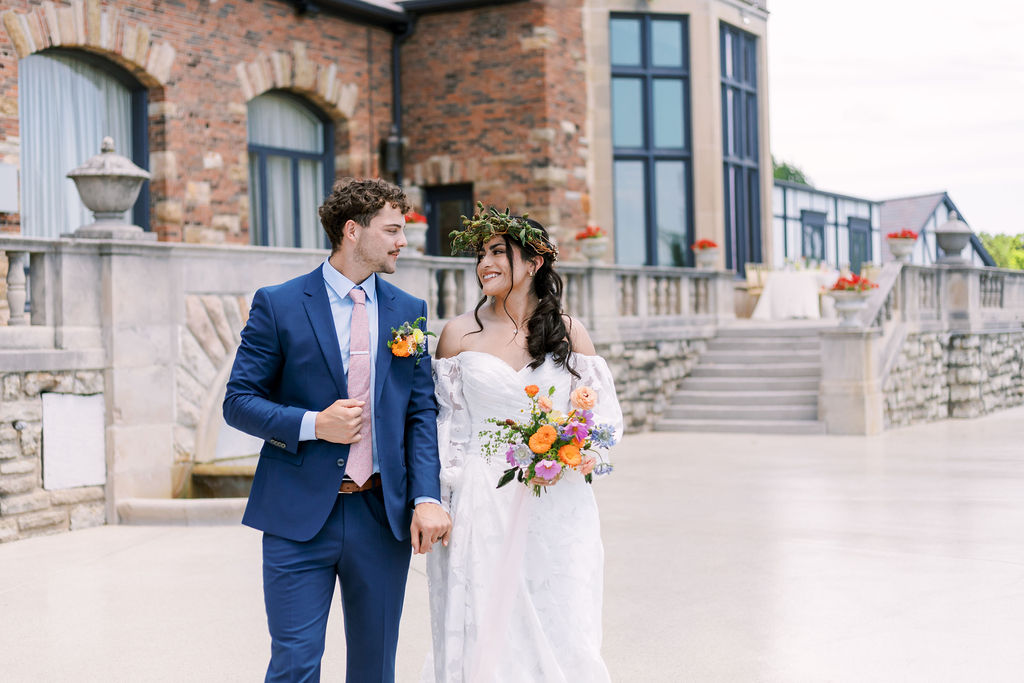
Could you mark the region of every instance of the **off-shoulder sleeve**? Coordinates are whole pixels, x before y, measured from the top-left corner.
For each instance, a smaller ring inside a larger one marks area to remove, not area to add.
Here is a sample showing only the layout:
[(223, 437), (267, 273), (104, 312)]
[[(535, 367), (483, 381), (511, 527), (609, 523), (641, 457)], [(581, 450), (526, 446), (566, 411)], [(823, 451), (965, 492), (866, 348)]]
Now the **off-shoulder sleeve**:
[(573, 378), (572, 385), (572, 391), (581, 386), (588, 386), (597, 393), (597, 402), (593, 410), (595, 422), (599, 424), (605, 423), (613, 425), (615, 432), (615, 441), (619, 442), (623, 433), (623, 417), (616, 393), (614, 379), (606, 361), (600, 356), (594, 356), (574, 354), (573, 359), (576, 371), (581, 375), (579, 379)]
[(441, 466), (440, 485), (443, 505), (450, 511), (453, 491), (465, 462), (466, 449), (471, 437), (471, 423), (463, 393), (462, 370), (458, 358), (432, 359), (432, 370), (434, 378), (435, 394), (439, 409), (437, 420), (438, 445)]

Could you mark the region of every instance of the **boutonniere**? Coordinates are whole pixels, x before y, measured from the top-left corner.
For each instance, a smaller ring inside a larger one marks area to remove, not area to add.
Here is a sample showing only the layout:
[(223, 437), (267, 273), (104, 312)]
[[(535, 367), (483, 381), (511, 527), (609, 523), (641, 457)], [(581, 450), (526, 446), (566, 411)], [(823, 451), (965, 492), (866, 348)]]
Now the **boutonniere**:
[(397, 328), (391, 328), (392, 339), (386, 343), (395, 357), (407, 357), (412, 356), (416, 357), (416, 366), (420, 361), (422, 356), (426, 351), (426, 336), (437, 336), (433, 333), (420, 328), (426, 322), (426, 318), (421, 316), (411, 323), (405, 322)]

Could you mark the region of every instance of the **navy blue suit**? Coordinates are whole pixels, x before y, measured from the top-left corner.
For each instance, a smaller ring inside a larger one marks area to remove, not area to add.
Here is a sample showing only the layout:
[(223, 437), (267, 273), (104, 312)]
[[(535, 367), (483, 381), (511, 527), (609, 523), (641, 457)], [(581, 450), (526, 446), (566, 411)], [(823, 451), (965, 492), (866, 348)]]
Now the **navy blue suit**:
[(347, 395), (345, 371), (321, 267), (309, 274), (256, 292), (226, 390), (223, 415), (229, 425), (265, 440), (242, 523), (264, 531), (264, 592), (273, 646), (267, 681), (318, 680), (326, 623), (336, 577), (340, 580), (345, 616), (349, 681), (391, 681), (394, 677), (394, 656), (411, 548), (409, 541), (413, 502), (418, 496), (440, 499), (435, 404), (429, 357), (394, 357), (386, 345), (392, 329), (426, 314), (426, 303), (377, 278), (378, 344), (375, 369), (373, 423), (382, 487), (367, 492), (338, 495), (350, 446), (318, 440), (299, 441), (301, 421), (307, 410), (320, 411)]

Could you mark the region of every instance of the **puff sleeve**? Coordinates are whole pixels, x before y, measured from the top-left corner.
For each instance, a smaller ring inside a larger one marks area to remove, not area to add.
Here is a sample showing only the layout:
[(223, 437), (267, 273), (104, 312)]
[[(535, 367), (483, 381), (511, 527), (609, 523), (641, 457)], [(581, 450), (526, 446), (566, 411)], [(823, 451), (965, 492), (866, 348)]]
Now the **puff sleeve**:
[(441, 467), (440, 479), (442, 503), (447, 510), (451, 510), (452, 494), (465, 463), (466, 452), (471, 436), (471, 423), (463, 393), (462, 376), (462, 369), (458, 358), (435, 359), (431, 362), (434, 377), (435, 395), (439, 409), (437, 420), (438, 447)]

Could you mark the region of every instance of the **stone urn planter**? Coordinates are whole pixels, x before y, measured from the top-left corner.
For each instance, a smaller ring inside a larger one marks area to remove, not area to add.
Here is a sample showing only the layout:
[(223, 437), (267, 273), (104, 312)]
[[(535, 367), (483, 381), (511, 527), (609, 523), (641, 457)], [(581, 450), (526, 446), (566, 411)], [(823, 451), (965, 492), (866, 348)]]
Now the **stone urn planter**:
[(890, 251), (897, 262), (905, 263), (909, 263), (916, 242), (916, 238), (895, 238), (889, 237), (887, 241)]
[(835, 301), (835, 309), (840, 318), (839, 326), (844, 327), (855, 327), (859, 325), (858, 316), (867, 306), (871, 291), (830, 290), (826, 293)]
[(701, 269), (714, 269), (718, 261), (718, 257), (720, 250), (718, 247), (707, 247), (709, 248), (696, 249), (694, 253), (697, 267)]
[(74, 237), (109, 239), (156, 239), (156, 235), (144, 232), (142, 228), (126, 222), (124, 216), (138, 198), (143, 183), (151, 177), (150, 173), (137, 166), (128, 159), (115, 153), (113, 139), (109, 136), (102, 139), (101, 152), (67, 174), (75, 183), (82, 201), (94, 214), (95, 223), (79, 227), (73, 234)]
[(428, 228), (428, 224), (424, 222), (417, 222), (411, 223), (407, 222), (404, 229), (406, 238), (410, 248), (420, 253), (425, 253), (426, 236)]
[(961, 255), (963, 250), (969, 243), (973, 232), (966, 223), (960, 220), (957, 212), (950, 212), (948, 221), (934, 230), (938, 245), (945, 255), (939, 259), (939, 263), (962, 264), (970, 262)]
[(578, 240), (580, 250), (589, 263), (595, 263), (601, 260), (608, 248), (608, 242), (607, 237), (590, 237)]

